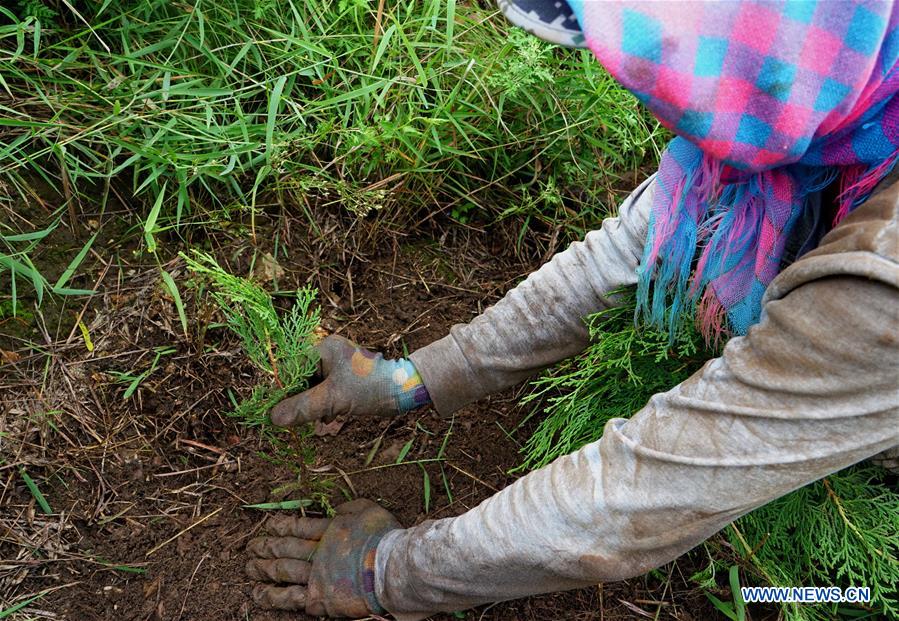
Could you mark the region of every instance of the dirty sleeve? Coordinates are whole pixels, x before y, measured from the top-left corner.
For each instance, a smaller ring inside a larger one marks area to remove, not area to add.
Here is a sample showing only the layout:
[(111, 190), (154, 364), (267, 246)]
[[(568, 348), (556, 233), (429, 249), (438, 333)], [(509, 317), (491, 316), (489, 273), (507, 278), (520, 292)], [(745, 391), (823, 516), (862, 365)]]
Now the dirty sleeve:
[(631, 420), (613, 419), (606, 424), (603, 438), (524, 477), (465, 514), (389, 533), (377, 548), (376, 594), (383, 606), (401, 620), (422, 619), (428, 612), (461, 610), (478, 604), (634, 577), (677, 557), (746, 512), (812, 481), (899, 444), (899, 294), (895, 286), (862, 278), (840, 276), (811, 282), (766, 305), (763, 320), (744, 337), (731, 339), (722, 356), (670, 391), (656, 395)]
[[(722, 354), (674, 389), (656, 395), (630, 419), (610, 419), (600, 440), (527, 475), (464, 514), (388, 533), (377, 548), (375, 584), (378, 601), (401, 621), (421, 619), (429, 613), (634, 577), (673, 559), (745, 513), (802, 486), (899, 444), (899, 182), (867, 202), (824, 238), (820, 246), (782, 272), (766, 290), (761, 321), (744, 336), (731, 339)], [(580, 286), (573, 277), (560, 286), (567, 296)]]
[(468, 323), (453, 326), (447, 336), (414, 352), (410, 357), (420, 374), (438, 412), (445, 416), (474, 401), (518, 383), (547, 367), (584, 349), (589, 338), (584, 319), (589, 315), (611, 307), (615, 302), (614, 292), (637, 281), (636, 269), (640, 261), (647, 233), (655, 181), (654, 174), (641, 184), (621, 205), (617, 217), (605, 219), (600, 229), (588, 233), (583, 241), (574, 243), (510, 291), (497, 303)]

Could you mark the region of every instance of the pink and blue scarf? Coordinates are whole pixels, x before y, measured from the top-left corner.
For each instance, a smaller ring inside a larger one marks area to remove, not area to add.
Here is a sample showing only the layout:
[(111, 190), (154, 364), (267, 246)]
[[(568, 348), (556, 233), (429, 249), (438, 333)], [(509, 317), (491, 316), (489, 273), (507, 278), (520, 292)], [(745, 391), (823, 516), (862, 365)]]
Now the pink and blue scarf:
[(869, 196), (876, 185), (895, 165), (899, 151), (899, 12), (891, 2), (834, 0), (667, 2), (569, 0), (591, 49), (603, 65), (678, 136), (666, 147), (659, 169), (647, 243), (638, 273), (638, 310), (652, 324), (673, 332), (685, 310), (695, 308), (706, 338), (716, 338), (723, 333), (742, 334), (759, 319), (763, 292), (782, 268), (785, 246), (803, 212), (821, 205), (811, 197), (830, 184), (838, 184), (836, 224)]

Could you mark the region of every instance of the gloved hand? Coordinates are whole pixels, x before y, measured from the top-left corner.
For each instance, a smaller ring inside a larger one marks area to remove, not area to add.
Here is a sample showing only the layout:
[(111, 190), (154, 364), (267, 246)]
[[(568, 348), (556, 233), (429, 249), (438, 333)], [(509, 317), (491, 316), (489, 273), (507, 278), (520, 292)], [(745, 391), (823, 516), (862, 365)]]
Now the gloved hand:
[(339, 505), (334, 519), (300, 518), (289, 516), (275, 516), (266, 523), (266, 530), (274, 535), (252, 539), (246, 547), (250, 558), (245, 570), (251, 579), (261, 581), (253, 589), (253, 600), (262, 607), (289, 610), (304, 610), (308, 615), (357, 618), (385, 612), (375, 597), (374, 578), (375, 556), (378, 543), (387, 532), (402, 527), (391, 514), (373, 502), (364, 498)]
[(381, 354), (369, 351), (342, 337), (333, 335), (324, 339), (317, 347), (320, 354), (320, 368), (323, 381), (303, 393), (287, 398), (273, 408), (271, 416), (273, 423), (280, 426), (288, 426), (323, 418), (327, 420), (341, 414), (389, 417), (430, 403), (430, 397), (417, 371), (411, 362), (405, 359), (387, 360)]

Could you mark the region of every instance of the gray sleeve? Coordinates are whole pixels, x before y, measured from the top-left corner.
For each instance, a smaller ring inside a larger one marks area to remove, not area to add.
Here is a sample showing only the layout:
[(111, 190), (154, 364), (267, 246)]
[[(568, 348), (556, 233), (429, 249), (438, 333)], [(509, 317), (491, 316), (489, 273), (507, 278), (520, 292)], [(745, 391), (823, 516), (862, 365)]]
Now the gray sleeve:
[(410, 357), (420, 374), (438, 412), (447, 415), (467, 404), (520, 382), (552, 364), (579, 352), (587, 345), (588, 337), (584, 317), (614, 305), (611, 291), (636, 283), (636, 271), (644, 245), (655, 183), (654, 175), (639, 186), (620, 206), (618, 217), (605, 219), (600, 230), (590, 232), (582, 242), (575, 242), (509, 292), (496, 304), (467, 324), (454, 325), (447, 336), (413, 353)]
[(601, 439), (521, 479), (463, 515), (389, 533), (377, 548), (376, 593), (381, 604), (400, 619), (421, 619), (428, 613), (632, 577), (674, 559), (741, 515), (784, 494), (899, 443), (899, 289), (889, 284), (850, 275), (812, 281), (765, 305), (762, 320), (744, 337), (731, 339), (723, 353), (682, 384), (654, 398), (630, 420), (611, 419)]

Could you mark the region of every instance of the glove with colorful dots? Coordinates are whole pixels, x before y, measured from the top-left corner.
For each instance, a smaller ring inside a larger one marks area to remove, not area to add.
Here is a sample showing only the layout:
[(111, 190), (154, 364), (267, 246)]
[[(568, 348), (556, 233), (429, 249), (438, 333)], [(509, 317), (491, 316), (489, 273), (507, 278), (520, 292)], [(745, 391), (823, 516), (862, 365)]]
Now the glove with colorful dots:
[(272, 423), (281, 426), (289, 426), (319, 419), (329, 420), (338, 415), (372, 416), (389, 417), (423, 406), (431, 402), (427, 389), (413, 364), (408, 359), (388, 360), (378, 353), (369, 351), (342, 337), (331, 335), (318, 344), (322, 381), (309, 390), (283, 400), (272, 411)]

